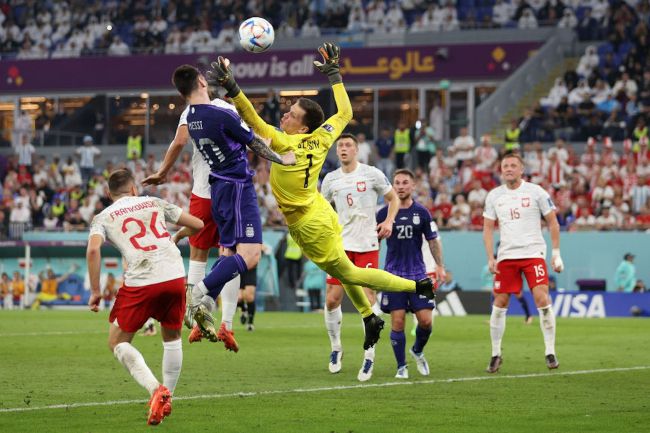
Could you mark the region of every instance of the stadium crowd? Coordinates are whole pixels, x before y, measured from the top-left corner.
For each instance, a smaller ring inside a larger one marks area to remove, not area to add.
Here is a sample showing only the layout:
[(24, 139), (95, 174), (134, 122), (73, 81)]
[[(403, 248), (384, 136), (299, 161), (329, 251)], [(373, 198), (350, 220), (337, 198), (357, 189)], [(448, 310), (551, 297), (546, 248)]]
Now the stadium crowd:
[(238, 46), (236, 24), (251, 16), (263, 16), (273, 24), (279, 37), (317, 37), (323, 34), (342, 33), (351, 34), (372, 32), (377, 33), (402, 34), (409, 32), (438, 31), (479, 28), (515, 28), (526, 29), (548, 26), (575, 29), (583, 41), (599, 39), (619, 26), (620, 11), (638, 18), (638, 22), (648, 23), (650, 8), (647, 1), (609, 2), (605, 0), (529, 0), (517, 1), (489, 0), (427, 1), (423, 0), (381, 1), (302, 0), (286, 2), (276, 0), (215, 2), (192, 0), (133, 0), (127, 1), (97, 0), (43, 1), (2, 0), (0, 4), (0, 55), (23, 59), (75, 57), (100, 54), (116, 55), (163, 53), (221, 52), (234, 51)]
[[(636, 152), (628, 145), (619, 155), (608, 138), (601, 143), (590, 141), (584, 153), (579, 154), (559, 138), (553, 147), (546, 149), (539, 141), (522, 145), (527, 178), (543, 186), (552, 196), (558, 208), (558, 217), (563, 230), (650, 230), (650, 158), (646, 152)], [(108, 162), (104, 167), (80, 169), (77, 152), (46, 159), (32, 145), (27, 152), (17, 148), (16, 154), (0, 158), (0, 179), (3, 185), (0, 206), (0, 238), (18, 239), (25, 229), (64, 230), (85, 230), (94, 216), (110, 203), (107, 193), (106, 177), (114, 169), (125, 165), (133, 172), (138, 183), (158, 169), (161, 155), (148, 154), (146, 160), (136, 159), (123, 163)], [(378, 165), (389, 178), (395, 168), (413, 167), (417, 176), (416, 198), (429, 209), (442, 230), (481, 230), (483, 206), (487, 191), (500, 184), (498, 157), (503, 148), (497, 150), (492, 144), (489, 136), (482, 136), (478, 145), (465, 128), (449, 147), (443, 148), (432, 141), (427, 123), (409, 129), (407, 153), (397, 158), (396, 145), (404, 137), (399, 130), (387, 131), (372, 145), (361, 136), (362, 161)], [(192, 180), (190, 154), (185, 152), (170, 174), (168, 183), (159, 187), (140, 187), (142, 194), (158, 196), (184, 207), (188, 207)], [(267, 227), (282, 227), (284, 222), (269, 186), (269, 163), (251, 155), (252, 164), (256, 169), (255, 182), (262, 213), (263, 224)], [(333, 153), (323, 175), (338, 166)], [(380, 157), (387, 150), (387, 158)]]

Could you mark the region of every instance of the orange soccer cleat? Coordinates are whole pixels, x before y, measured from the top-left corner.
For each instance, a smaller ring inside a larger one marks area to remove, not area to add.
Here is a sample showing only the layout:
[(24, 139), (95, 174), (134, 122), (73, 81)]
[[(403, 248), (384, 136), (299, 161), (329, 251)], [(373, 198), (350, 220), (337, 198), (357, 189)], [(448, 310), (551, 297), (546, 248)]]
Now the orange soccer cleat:
[(150, 425), (159, 425), (165, 417), (171, 414), (172, 409), (171, 406), (171, 392), (164, 386), (160, 384), (149, 401), (150, 409), (147, 423)]
[(190, 344), (195, 342), (199, 342), (201, 341), (203, 336), (200, 329), (196, 324), (192, 329), (189, 335), (188, 340)]
[(224, 345), (226, 349), (231, 351), (238, 352), (239, 348), (238, 344), (234, 337), (234, 332), (227, 329), (225, 323), (222, 323), (217, 333), (217, 336), (219, 340), (223, 341)]

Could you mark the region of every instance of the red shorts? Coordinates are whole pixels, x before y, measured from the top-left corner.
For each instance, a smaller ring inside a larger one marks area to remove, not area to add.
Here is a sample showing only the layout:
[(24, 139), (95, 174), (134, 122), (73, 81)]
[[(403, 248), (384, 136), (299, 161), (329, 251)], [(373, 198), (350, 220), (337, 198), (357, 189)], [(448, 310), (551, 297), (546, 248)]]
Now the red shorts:
[(532, 258), (530, 259), (509, 259), (498, 262), (497, 267), (497, 272), (494, 278), (494, 293), (520, 293), (523, 285), (522, 272), (525, 277), (530, 289), (540, 285), (544, 285), (548, 286), (548, 274), (545, 260), (540, 258)]
[(219, 246), (219, 235), (218, 228), (212, 217), (211, 204), (211, 200), (209, 199), (200, 197), (192, 194), (190, 199), (189, 212), (192, 215), (202, 220), (205, 226), (197, 233), (189, 237), (189, 241), (190, 245), (200, 249), (207, 250), (213, 247), (218, 248)]
[(178, 279), (162, 282), (146, 286), (136, 287), (122, 286), (117, 294), (115, 303), (110, 313), (109, 322), (114, 323), (117, 319), (117, 324), (124, 332), (136, 333), (150, 317), (159, 321), (163, 327), (176, 330), (181, 329), (185, 310), (185, 278)]
[[(373, 268), (377, 269), (379, 262), (379, 250), (363, 252), (358, 252), (346, 251), (346, 254), (355, 266), (363, 268)], [(326, 280), (327, 284), (336, 285), (341, 285), (340, 281), (337, 279), (328, 275)]]

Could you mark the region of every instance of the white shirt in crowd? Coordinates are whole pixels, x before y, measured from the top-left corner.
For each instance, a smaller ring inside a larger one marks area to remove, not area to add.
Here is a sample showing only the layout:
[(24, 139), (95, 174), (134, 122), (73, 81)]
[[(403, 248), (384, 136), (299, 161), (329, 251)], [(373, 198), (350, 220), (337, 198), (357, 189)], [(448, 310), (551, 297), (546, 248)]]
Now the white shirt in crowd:
[(545, 260), (547, 247), (542, 234), (540, 216), (545, 216), (556, 209), (547, 191), (537, 185), (523, 181), (517, 189), (509, 189), (506, 185), (502, 185), (490, 191), (487, 196), (485, 210), (482, 216), (491, 220), (498, 220), (500, 235), (500, 242), (497, 261), (508, 259), (541, 258)]
[(98, 235), (111, 242), (119, 250), (127, 264), (127, 269), (125, 273), (125, 285), (133, 287), (140, 287), (184, 277), (185, 271), (182, 258), (179, 250), (172, 240), (166, 228), (166, 222), (176, 223), (182, 214), (182, 208), (158, 198), (145, 196), (131, 196), (120, 198), (92, 219), (89, 236)]
[(474, 138), (470, 135), (461, 135), (456, 138), (453, 143), (453, 147), (455, 151), (455, 155), (457, 159), (463, 161), (467, 160), (471, 160), (474, 156), (475, 147), (475, 143)]
[(363, 252), (378, 250), (379, 246), (376, 229), (376, 217), (377, 199), (391, 191), (391, 184), (384, 174), (377, 168), (360, 163), (355, 170), (349, 173), (344, 173), (341, 168), (327, 174), (324, 179), (321, 188), (321, 192), (325, 199), (335, 204), (340, 223), (343, 227), (343, 246), (346, 251)]
[(34, 146), (30, 143), (23, 143), (17, 147), (16, 152), (18, 156), (18, 161), (19, 165), (32, 166), (32, 157), (36, 150)]
[(76, 149), (76, 154), (80, 156), (80, 168), (94, 168), (95, 164), (94, 161), (94, 157), (100, 155), (101, 151), (94, 145), (88, 146), (85, 145)]
[[(211, 197), (209, 180), (210, 168), (194, 144), (193, 146), (192, 163), (192, 171), (193, 181), (192, 194), (202, 198), (210, 199)], [(213, 99), (210, 104), (218, 107), (228, 109), (236, 112), (234, 106), (218, 98)], [(187, 117), (189, 110), (189, 104), (181, 114), (178, 125), (178, 126), (187, 125)]]

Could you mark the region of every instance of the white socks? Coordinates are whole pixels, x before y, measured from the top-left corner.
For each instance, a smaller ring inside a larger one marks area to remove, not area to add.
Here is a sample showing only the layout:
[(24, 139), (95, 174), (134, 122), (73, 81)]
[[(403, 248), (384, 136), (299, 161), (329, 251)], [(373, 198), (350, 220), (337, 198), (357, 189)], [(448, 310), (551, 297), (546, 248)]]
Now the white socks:
[(162, 363), (163, 385), (167, 387), (172, 394), (178, 381), (181, 371), (183, 356), (181, 339), (167, 342), (163, 342), (163, 356)]
[(152, 395), (160, 384), (146, 364), (144, 359), (138, 350), (128, 342), (123, 342), (116, 345), (113, 352), (118, 361), (126, 368), (134, 379)]
[(501, 344), (503, 336), (505, 331), (506, 323), (506, 316), (507, 308), (502, 308), (493, 306), (491, 315), (490, 320), (490, 332), (492, 344), (492, 356), (501, 356)]
[(374, 303), (371, 308), (373, 313), (378, 316), (381, 316), (383, 313), (381, 309), (378, 301)]
[(237, 307), (237, 301), (239, 294), (241, 277), (238, 274), (237, 276), (225, 284), (220, 295), (221, 297), (222, 323), (226, 324), (226, 329), (232, 330), (232, 323)]
[(342, 351), (341, 338), (342, 310), (340, 304), (338, 307), (331, 311), (325, 307), (324, 314), (326, 327), (330, 339), (332, 351)]
[(187, 283), (191, 285), (195, 285), (199, 282), (203, 280), (205, 277), (207, 263), (205, 262), (189, 260), (189, 265), (187, 277)]
[(545, 355), (555, 354), (555, 345), (556, 323), (556, 319), (551, 305), (549, 304), (547, 307), (538, 308), (540, 320), (540, 327), (543, 334), (545, 346)]

